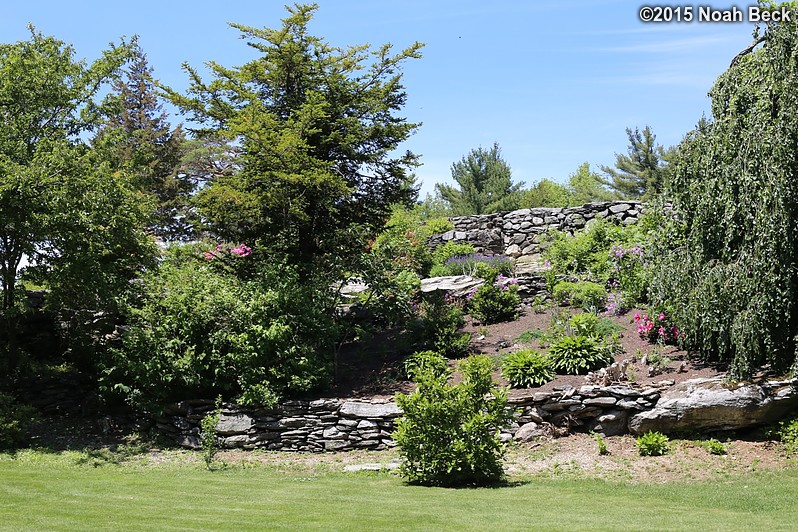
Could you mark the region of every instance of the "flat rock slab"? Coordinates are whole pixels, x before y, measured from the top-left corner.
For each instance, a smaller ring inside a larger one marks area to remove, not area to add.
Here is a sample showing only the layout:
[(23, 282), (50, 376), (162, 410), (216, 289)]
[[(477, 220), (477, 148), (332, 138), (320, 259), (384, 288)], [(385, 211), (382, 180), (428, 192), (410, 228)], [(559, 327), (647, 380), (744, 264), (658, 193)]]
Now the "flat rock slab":
[(421, 281), (421, 293), (429, 293), (437, 291), (442, 291), (456, 297), (462, 297), (468, 294), (471, 289), (482, 285), (484, 281), (481, 279), (463, 275), (464, 276), (449, 276), (428, 278)]
[(773, 422), (795, 412), (798, 407), (798, 379), (737, 386), (725, 383), (722, 378), (688, 380), (664, 392), (653, 409), (634, 415), (629, 422), (629, 431), (636, 435), (650, 431), (670, 432), (691, 431), (735, 430)]
[(397, 417), (403, 413), (396, 403), (375, 403), (360, 401), (346, 401), (340, 408), (339, 413), (344, 416), (356, 418), (374, 418)]
[(222, 415), (216, 427), (217, 431), (220, 435), (231, 435), (245, 433), (254, 425), (254, 421), (250, 416), (243, 414), (235, 414), (233, 415)]

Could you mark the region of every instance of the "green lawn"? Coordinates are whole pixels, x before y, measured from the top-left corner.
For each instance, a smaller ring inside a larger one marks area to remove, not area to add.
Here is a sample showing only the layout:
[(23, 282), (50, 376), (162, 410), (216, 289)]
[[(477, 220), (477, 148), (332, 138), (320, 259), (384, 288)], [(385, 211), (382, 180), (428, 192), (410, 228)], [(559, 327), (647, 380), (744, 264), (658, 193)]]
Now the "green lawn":
[(573, 530), (596, 529), (619, 530), (794, 530), (798, 519), (798, 473), (795, 469), (749, 475), (708, 483), (649, 485), (591, 480), (536, 480), (507, 487), (488, 489), (444, 489), (409, 486), (391, 474), (290, 471), (280, 472), (268, 467), (240, 468), (208, 472), (195, 463), (157, 466), (71, 465), (63, 461), (11, 459), (0, 459), (0, 530), (153, 530), (198, 529), (251, 530), (263, 529), (372, 530), (410, 529), (429, 530)]

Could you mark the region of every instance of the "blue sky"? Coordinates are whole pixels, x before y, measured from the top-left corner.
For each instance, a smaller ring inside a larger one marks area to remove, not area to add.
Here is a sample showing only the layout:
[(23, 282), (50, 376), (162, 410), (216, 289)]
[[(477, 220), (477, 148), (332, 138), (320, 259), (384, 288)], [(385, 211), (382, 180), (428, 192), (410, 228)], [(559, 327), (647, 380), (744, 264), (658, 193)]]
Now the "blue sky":
[[(625, 128), (651, 126), (661, 145), (676, 144), (710, 108), (707, 93), (716, 77), (726, 69), (734, 56), (751, 42), (752, 25), (747, 23), (641, 23), (637, 17), (641, 2), (602, 0), (576, 0), (568, 2), (508, 1), (436, 1), (322, 0), (310, 30), (335, 45), (391, 43), (399, 49), (418, 41), (425, 43), (424, 58), (406, 63), (404, 81), (408, 95), (405, 117), (424, 124), (402, 148), (421, 154), (423, 166), (416, 170), (424, 193), (431, 192), (435, 182), (451, 182), (450, 166), (473, 148), (498, 142), (516, 180), (531, 184), (545, 177), (562, 182), (582, 163), (613, 165), (616, 152), (626, 152)], [(198, 67), (210, 59), (226, 66), (240, 65), (254, 56), (227, 21), (259, 27), (279, 27), (286, 2), (259, 1), (197, 2), (143, 0), (136, 2), (40, 1), (8, 2), (0, 13), (0, 34), (5, 43), (29, 38), (26, 25), (30, 22), (43, 32), (75, 45), (78, 56), (93, 59), (113, 40), (137, 34), (158, 79), (178, 90), (187, 88), (187, 78), (180, 65), (185, 62)], [(708, 3), (720, 7), (730, 7), (725, 3)]]

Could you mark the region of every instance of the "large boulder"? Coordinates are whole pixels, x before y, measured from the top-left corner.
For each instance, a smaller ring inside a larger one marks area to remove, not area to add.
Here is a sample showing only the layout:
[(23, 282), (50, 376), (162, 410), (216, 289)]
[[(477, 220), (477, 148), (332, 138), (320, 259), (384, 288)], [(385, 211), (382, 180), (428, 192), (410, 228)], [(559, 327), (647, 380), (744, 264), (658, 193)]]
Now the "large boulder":
[(629, 431), (637, 435), (651, 430), (661, 432), (735, 430), (773, 422), (798, 410), (798, 379), (787, 381), (772, 381), (759, 384), (731, 385), (718, 377), (709, 379), (693, 379), (675, 386), (662, 395), (653, 409), (636, 414), (629, 420)]

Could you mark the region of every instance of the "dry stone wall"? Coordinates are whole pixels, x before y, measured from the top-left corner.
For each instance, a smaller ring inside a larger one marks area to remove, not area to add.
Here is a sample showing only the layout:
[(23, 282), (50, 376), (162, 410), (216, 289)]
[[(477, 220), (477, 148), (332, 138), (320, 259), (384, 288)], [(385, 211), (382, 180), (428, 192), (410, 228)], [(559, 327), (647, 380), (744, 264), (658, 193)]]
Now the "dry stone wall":
[[(378, 450), (396, 446), (391, 436), (396, 418), (402, 414), (395, 402), (386, 400), (344, 399), (319, 399), (312, 401), (288, 401), (272, 409), (254, 408), (230, 404), (224, 404), (217, 430), (223, 448), (234, 448), (316, 452), (362, 449)], [(639, 390), (618, 386), (583, 386), (578, 389), (569, 386), (553, 392), (527, 394), (510, 398), (510, 406), (514, 413), (514, 422), (503, 430), (503, 439), (525, 439), (536, 429), (542, 433), (555, 427), (580, 427), (609, 435), (625, 433), (630, 415), (654, 407), (659, 397), (659, 388)], [(156, 420), (158, 430), (182, 446), (190, 448), (199, 448), (199, 428), (202, 418), (214, 409), (214, 402), (207, 400), (183, 401), (171, 406), (165, 415)]]
[(623, 201), (589, 203), (579, 207), (522, 209), (511, 212), (449, 218), (454, 225), (454, 229), (445, 233), (431, 237), (429, 244), (434, 247), (449, 241), (472, 244), (478, 252), (504, 255), (516, 258), (523, 256), (537, 257), (541, 250), (541, 235), (553, 229), (570, 233), (580, 230), (593, 219), (609, 219), (625, 225), (636, 223), (645, 211), (645, 205), (639, 201), (625, 200)]
[[(794, 413), (798, 407), (798, 378), (735, 386), (728, 385), (720, 378), (689, 380), (674, 386), (672, 381), (662, 381), (659, 386), (642, 388), (619, 384), (607, 386), (586, 385), (576, 388), (568, 385), (550, 392), (513, 391), (509, 399), (509, 407), (513, 413), (513, 422), (502, 430), (502, 440), (528, 441), (538, 437), (592, 430), (606, 435), (637, 434), (650, 430), (665, 432), (739, 430), (771, 422)], [(312, 401), (288, 401), (273, 409), (254, 408), (225, 404), (217, 429), (222, 447), (233, 448), (320, 452), (365, 449), (379, 450), (395, 446), (392, 436), (395, 422), (402, 412), (393, 401), (382, 399), (320, 399)], [(159, 430), (182, 446), (195, 449), (200, 445), (199, 428), (202, 418), (214, 409), (213, 401), (197, 400), (174, 404), (156, 423)]]

